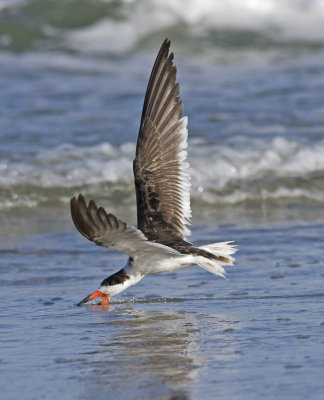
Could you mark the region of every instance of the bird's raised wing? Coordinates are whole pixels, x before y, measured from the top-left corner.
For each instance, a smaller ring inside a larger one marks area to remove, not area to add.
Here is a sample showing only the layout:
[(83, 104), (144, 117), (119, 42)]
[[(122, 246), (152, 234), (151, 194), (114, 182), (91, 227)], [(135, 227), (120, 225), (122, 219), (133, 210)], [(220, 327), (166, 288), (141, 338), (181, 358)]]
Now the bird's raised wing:
[(176, 81), (176, 68), (173, 64), (173, 53), (169, 54), (170, 41), (166, 39), (163, 43), (155, 62), (149, 81), (144, 102), (134, 164), (134, 170), (137, 204), (137, 210), (138, 228), (151, 240), (158, 240), (161, 234), (175, 236), (183, 240), (185, 234), (190, 232), (186, 225), (191, 217), (190, 200), (190, 179), (187, 169), (189, 165), (186, 161), (187, 155), (187, 117), (182, 117), (182, 102), (179, 98), (179, 85)]
[(149, 242), (143, 233), (134, 227), (128, 226), (122, 221), (118, 219), (112, 214), (108, 214), (103, 207), (98, 208), (92, 199), (87, 206), (83, 196), (79, 194), (78, 198), (73, 197), (70, 202), (72, 219), (76, 227), (83, 236), (99, 245), (109, 247), (126, 254), (135, 259), (139, 256), (142, 257), (149, 253), (179, 254), (176, 250), (167, 247), (157, 243)]

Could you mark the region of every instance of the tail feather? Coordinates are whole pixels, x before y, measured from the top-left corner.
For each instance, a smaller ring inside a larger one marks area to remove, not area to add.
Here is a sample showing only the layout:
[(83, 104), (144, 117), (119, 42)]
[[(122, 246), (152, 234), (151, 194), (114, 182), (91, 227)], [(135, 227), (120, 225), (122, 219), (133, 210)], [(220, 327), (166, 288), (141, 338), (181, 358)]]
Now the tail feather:
[(227, 242), (220, 242), (202, 246), (198, 248), (208, 252), (218, 258), (216, 259), (211, 259), (201, 256), (198, 257), (197, 264), (203, 268), (214, 274), (218, 275), (225, 278), (226, 271), (222, 266), (231, 266), (234, 264), (235, 258), (231, 256), (237, 251), (236, 245), (231, 244), (232, 240)]

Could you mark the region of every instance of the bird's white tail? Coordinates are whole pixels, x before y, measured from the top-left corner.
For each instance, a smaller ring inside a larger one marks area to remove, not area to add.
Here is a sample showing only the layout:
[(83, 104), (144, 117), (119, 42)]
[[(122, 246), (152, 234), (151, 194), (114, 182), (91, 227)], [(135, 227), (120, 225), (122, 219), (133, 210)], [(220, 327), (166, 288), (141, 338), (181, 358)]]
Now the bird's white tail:
[(234, 264), (235, 258), (231, 256), (237, 251), (236, 245), (231, 244), (232, 240), (227, 242), (220, 242), (202, 246), (198, 248), (204, 250), (219, 258), (217, 259), (210, 259), (202, 256), (198, 256), (197, 264), (203, 268), (214, 274), (218, 275), (225, 278), (226, 271), (222, 266), (231, 266)]

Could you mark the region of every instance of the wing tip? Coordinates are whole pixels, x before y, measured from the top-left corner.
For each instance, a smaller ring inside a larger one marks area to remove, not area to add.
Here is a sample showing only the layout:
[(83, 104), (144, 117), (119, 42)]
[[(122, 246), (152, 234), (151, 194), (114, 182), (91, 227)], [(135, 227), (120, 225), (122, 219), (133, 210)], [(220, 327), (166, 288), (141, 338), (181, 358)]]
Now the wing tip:
[(163, 47), (170, 48), (171, 40), (166, 37), (163, 42), (161, 47)]
[[(70, 203), (71, 216), (74, 224), (78, 231), (84, 236), (90, 240), (90, 235), (89, 235), (91, 228), (87, 220), (87, 213), (88, 211), (84, 197), (80, 194), (77, 197), (75, 196), (71, 198)], [(86, 208), (86, 213), (85, 211)]]

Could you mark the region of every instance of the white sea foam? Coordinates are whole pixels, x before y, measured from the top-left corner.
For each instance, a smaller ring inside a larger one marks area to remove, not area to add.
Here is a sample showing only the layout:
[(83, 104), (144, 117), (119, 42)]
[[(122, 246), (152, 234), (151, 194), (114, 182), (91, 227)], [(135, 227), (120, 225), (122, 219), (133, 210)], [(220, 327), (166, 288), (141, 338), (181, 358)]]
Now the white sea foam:
[(62, 187), (85, 186), (93, 183), (108, 182), (128, 182), (132, 169), (132, 159), (135, 149), (135, 145), (127, 143), (118, 148), (108, 143), (104, 143), (100, 145), (85, 147), (78, 147), (71, 144), (65, 144), (51, 150), (42, 152), (32, 159), (21, 162), (17, 162), (3, 161), (0, 165), (1, 174), (0, 177), (0, 185), (4, 187), (26, 184), (46, 188), (58, 186)]
[[(239, 138), (226, 145), (213, 145), (201, 139), (192, 140), (189, 145), (190, 172), (192, 179), (192, 197), (195, 201), (216, 204), (225, 203), (234, 204), (240, 202), (274, 200), (282, 198), (293, 199), (306, 199), (324, 202), (324, 193), (322, 186), (324, 179), (324, 140), (312, 145), (308, 145), (278, 137), (271, 141)], [(135, 150), (135, 143), (126, 143), (118, 148), (108, 143), (87, 147), (81, 147), (69, 144), (62, 145), (49, 151), (39, 153), (36, 157), (19, 162), (5, 160), (0, 163), (0, 190), (12, 193), (12, 199), (0, 199), (2, 206), (14, 205), (20, 199), (32, 206), (38, 201), (42, 202), (54, 197), (56, 189), (60, 189), (57, 198), (65, 199), (77, 189), (84, 188), (95, 194), (103, 184), (108, 192), (118, 190), (119, 197), (133, 190), (133, 179), (132, 162)]]

